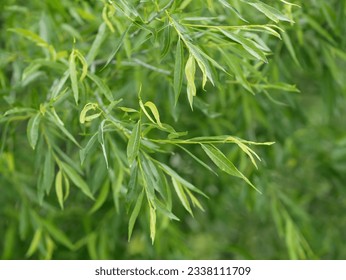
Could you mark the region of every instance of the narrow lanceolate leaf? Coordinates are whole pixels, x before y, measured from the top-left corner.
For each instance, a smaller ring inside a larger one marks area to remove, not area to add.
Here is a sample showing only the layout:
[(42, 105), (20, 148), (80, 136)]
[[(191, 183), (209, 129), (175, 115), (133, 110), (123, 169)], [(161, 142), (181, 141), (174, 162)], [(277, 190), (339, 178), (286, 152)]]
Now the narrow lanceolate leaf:
[(96, 145), (95, 144), (98, 138), (98, 132), (96, 132), (89, 140), (87, 144), (84, 148), (80, 150), (80, 156), (81, 164), (82, 166), (84, 162), (87, 155), (94, 149)]
[(254, 1), (242, 0), (242, 2), (244, 2), (252, 6), (262, 13), (270, 19), (277, 23), (277, 22), (282, 21), (286, 21), (291, 22), (293, 21), (278, 10), (266, 4), (259, 1)]
[(59, 162), (59, 163), (64, 172), (77, 187), (80, 188), (85, 195), (92, 199), (94, 199), (94, 198), (89, 188), (89, 187), (79, 174), (70, 166), (64, 162)]
[(65, 128), (64, 124), (57, 114), (56, 113), (53, 107), (52, 108), (52, 112), (47, 111), (47, 113), (49, 120), (53, 122), (61, 131), (61, 132), (75, 144), (79, 147), (80, 147), (79, 143), (76, 140), (72, 134)]
[(205, 152), (208, 156), (215, 164), (215, 165), (223, 171), (233, 176), (238, 177), (242, 179), (253, 188), (260, 193), (261, 193), (248, 179), (245, 175), (241, 173), (227, 157), (217, 148), (213, 145), (207, 144), (201, 144), (202, 147)]
[(108, 180), (106, 180), (101, 189), (100, 193), (95, 202), (93, 206), (90, 210), (89, 212), (90, 214), (96, 212), (105, 202), (108, 196), (110, 188), (110, 184)]
[(159, 165), (162, 170), (167, 174), (179, 182), (185, 187), (189, 189), (206, 197), (207, 197), (204, 193), (192, 184), (183, 178), (181, 176), (168, 166), (163, 163), (160, 162)]
[(130, 136), (129, 141), (127, 147), (127, 154), (129, 165), (132, 165), (133, 162), (138, 155), (140, 144), (141, 124), (140, 119), (134, 127)]
[(118, 52), (121, 47), (123, 44), (128, 32), (132, 26), (132, 22), (131, 24), (129, 24), (127, 28), (123, 33), (114, 49), (111, 54), (107, 60), (107, 61), (103, 69), (106, 68), (113, 59)]
[(184, 189), (179, 181), (177, 181), (173, 176), (172, 179), (173, 186), (178, 197), (185, 209), (192, 215), (193, 215), (190, 204), (186, 195), (184, 191)]
[(77, 76), (76, 61), (75, 62), (76, 58), (75, 50), (73, 50), (69, 58), (69, 71), (71, 83), (72, 90), (73, 94), (76, 104), (78, 104), (79, 95), (78, 82)]
[(135, 206), (132, 212), (129, 220), (128, 231), (128, 239), (130, 242), (130, 239), (132, 235), (133, 229), (139, 213), (141, 208), (144, 195), (144, 190), (143, 190), (137, 199)]
[(182, 87), (183, 82), (184, 64), (184, 53), (183, 44), (182, 44), (180, 39), (179, 39), (177, 44), (176, 51), (175, 65), (174, 72), (174, 78), (173, 83), (174, 87), (175, 103), (176, 104), (180, 95), (180, 94)]
[(156, 230), (156, 210), (149, 202), (150, 214), (150, 236), (153, 244), (155, 240)]
[(30, 245), (28, 250), (26, 254), (26, 257), (31, 257), (36, 251), (38, 247), (41, 240), (42, 234), (42, 228), (40, 228), (36, 230), (33, 238)]
[(88, 64), (85, 58), (80, 51), (76, 50), (75, 49), (75, 54), (76, 56), (79, 60), (82, 65), (82, 72), (80, 77), (80, 81), (83, 81), (86, 76), (88, 72)]
[(64, 208), (63, 202), (64, 202), (63, 188), (62, 177), (62, 172), (63, 171), (59, 170), (56, 176), (55, 183), (55, 188), (56, 194), (59, 204), (62, 209)]
[(55, 163), (53, 158), (53, 154), (51, 149), (48, 149), (47, 154), (46, 152), (43, 170), (43, 179), (42, 181), (43, 187), (47, 195), (49, 194), (52, 184), (54, 180), (54, 175)]
[(51, 222), (47, 220), (41, 220), (42, 223), (44, 227), (51, 236), (54, 239), (58, 242), (71, 250), (74, 250), (75, 246), (74, 245), (67, 235), (54, 224)]
[(113, 98), (112, 93), (108, 86), (104, 83), (102, 79), (101, 79), (97, 76), (89, 72), (88, 74), (87, 72), (87, 77), (93, 81), (97, 86), (102, 94), (106, 97), (108, 101), (112, 102), (114, 101)]
[(41, 118), (41, 113), (37, 113), (36, 115), (32, 116), (29, 120), (27, 127), (27, 135), (29, 143), (32, 148), (34, 150), (38, 139), (39, 133), (39, 126)]
[[(153, 102), (152, 102), (149, 101), (144, 104), (144, 107), (148, 107), (151, 111), (155, 119), (157, 124), (161, 127), (163, 127), (161, 122), (160, 120), (160, 116), (158, 110), (156, 106)], [(145, 112), (148, 117), (148, 114), (146, 110), (143, 112)]]
[(227, 8), (231, 10), (238, 18), (246, 22), (247, 22), (249, 21), (245, 20), (239, 12), (225, 0), (218, 0), (219, 2)]
[(106, 37), (107, 32), (106, 31), (106, 25), (107, 24), (103, 23), (99, 26), (98, 32), (94, 41), (86, 57), (86, 59), (89, 65), (93, 62), (95, 58), (101, 49), (101, 46), (103, 42)]
[(265, 56), (265, 55), (262, 50), (261, 50), (250, 40), (235, 33), (226, 31), (220, 28), (219, 29), (225, 36), (234, 41), (238, 43), (250, 54), (254, 57), (267, 63), (267, 59)]
[(98, 140), (102, 148), (103, 154), (107, 168), (108, 170), (108, 159), (106, 149), (104, 137), (104, 127), (106, 120), (103, 120), (100, 125), (99, 127), (98, 134)]
[(194, 57), (190, 54), (185, 67), (185, 73), (187, 81), (187, 94), (188, 98), (191, 108), (193, 108), (193, 97), (196, 96), (195, 76), (196, 69), (196, 65)]

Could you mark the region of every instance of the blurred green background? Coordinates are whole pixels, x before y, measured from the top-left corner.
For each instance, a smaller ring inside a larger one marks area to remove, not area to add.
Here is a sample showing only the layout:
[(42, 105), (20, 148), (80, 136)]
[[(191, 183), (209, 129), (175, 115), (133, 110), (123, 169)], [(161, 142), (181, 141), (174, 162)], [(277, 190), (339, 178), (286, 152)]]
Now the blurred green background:
[[(277, 1), (262, 1), (279, 9), (290, 9), (295, 23), (281, 25), (283, 40), (264, 38), (273, 53), (267, 57), (270, 63), (260, 66), (260, 72), (268, 79), (296, 85), (300, 92), (286, 92), (280, 88), (252, 95), (230, 79), (224, 79), (221, 86), (213, 87), (207, 84), (207, 93), (201, 91), (195, 101), (196, 109), (192, 112), (184, 98), (173, 113), (169, 106), (170, 102), (159, 97), (155, 100), (164, 119), (171, 119), (176, 129), (189, 130), (189, 136), (230, 134), (253, 141), (275, 141), (273, 146), (255, 148), (262, 160), (257, 171), (236, 147), (228, 148), (227, 154), (263, 193), (259, 194), (238, 179), (219, 173), (218, 177), (209, 174), (191, 159), (178, 152), (166, 158), (169, 164), (206, 193), (211, 198), (201, 199), (205, 212), (195, 210), (192, 218), (181, 205), (173, 211), (180, 218), (180, 222), (164, 220), (158, 224), (155, 243), (151, 245), (146, 213), (139, 219), (130, 242), (127, 241), (127, 215), (124, 209), (114, 210), (112, 201), (108, 201), (100, 210), (91, 215), (86, 214), (93, 203), (75, 193), (67, 200), (64, 211), (60, 210), (53, 195), (49, 196), (42, 206), (37, 203), (33, 165), (34, 152), (27, 143), (26, 122), (0, 122), (0, 258), (5, 259), (42, 258), (65, 259), (346, 259), (346, 67), (346, 0), (293, 1), (301, 7), (277, 5)], [(47, 36), (59, 51), (70, 51), (74, 37), (79, 47), (86, 53), (102, 20), (103, 3), (90, 1), (18, 1), (4, 0), (0, 19), (0, 114), (12, 107), (24, 107), (36, 104), (48, 89), (46, 82), (59, 73), (59, 68), (46, 74), (43, 69), (34, 80), (35, 87), (30, 96), (25, 92), (32, 81), (26, 80), (27, 84), (20, 83), (28, 58), (40, 57), (41, 50), (7, 30), (11, 28), (26, 28), (40, 31), (40, 36)], [(132, 85), (125, 88), (116, 83), (132, 78), (144, 79), (130, 69), (112, 77), (110, 81), (123, 98)], [(254, 10), (247, 10), (241, 1), (230, 1), (252, 22), (265, 20)], [(151, 74), (142, 86), (156, 85), (161, 76)], [(35, 253), (27, 254), (35, 236), (41, 240)], [(186, 1), (191, 9), (202, 6), (204, 1)], [(36, 230), (37, 223), (43, 223), (48, 234)], [(151, 96), (166, 90), (158, 85)], [(70, 125), (78, 121), (76, 115)], [(109, 53), (110, 44), (104, 52)], [(196, 147), (193, 152), (199, 153)]]

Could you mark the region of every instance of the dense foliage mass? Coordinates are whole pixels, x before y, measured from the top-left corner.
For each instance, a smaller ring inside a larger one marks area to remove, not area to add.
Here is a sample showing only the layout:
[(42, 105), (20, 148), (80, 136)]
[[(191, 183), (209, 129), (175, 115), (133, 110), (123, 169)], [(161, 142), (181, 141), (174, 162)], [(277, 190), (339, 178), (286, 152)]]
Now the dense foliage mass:
[(232, 0), (204, 1), (198, 0), (66, 1), (24, 1), (4, 0), (0, 21), (0, 237), (0, 254), (2, 259), (139, 259), (210, 259), (341, 259), (346, 257), (346, 245), (343, 241), (346, 230), (346, 188), (345, 80), (346, 58), (346, 1), (284, 1)]

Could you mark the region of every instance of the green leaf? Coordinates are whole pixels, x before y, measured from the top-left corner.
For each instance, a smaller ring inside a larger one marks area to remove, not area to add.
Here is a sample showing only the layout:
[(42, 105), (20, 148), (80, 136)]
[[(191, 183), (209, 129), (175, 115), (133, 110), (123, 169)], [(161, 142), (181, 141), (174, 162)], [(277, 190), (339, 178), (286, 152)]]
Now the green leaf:
[(127, 34), (132, 26), (132, 22), (131, 24), (129, 24), (125, 32), (122, 33), (122, 35), (119, 40), (117, 44), (111, 54), (108, 58), (106, 63), (103, 69), (105, 69), (113, 59), (118, 52), (122, 45), (123, 45), (124, 41), (125, 38)]
[(205, 152), (209, 157), (215, 164), (215, 165), (223, 171), (233, 176), (241, 178), (248, 184), (260, 193), (261, 193), (248, 179), (245, 175), (242, 174), (226, 156), (217, 148), (213, 145), (207, 144), (201, 144), (202, 147)]
[(60, 204), (61, 209), (64, 209), (64, 204), (63, 206), (64, 200), (63, 190), (62, 179), (62, 172), (60, 169), (56, 175), (55, 184), (56, 197), (57, 196), (59, 204)]
[(106, 163), (107, 169), (109, 168), (108, 161), (108, 159), (105, 145), (104, 136), (104, 127), (106, 120), (103, 120), (99, 126), (98, 135), (98, 140), (102, 148), (104, 158)]
[(111, 91), (108, 86), (104, 83), (102, 79), (95, 75), (89, 72), (87, 75), (87, 77), (93, 81), (97, 86), (101, 92), (107, 99), (110, 103), (111, 102), (114, 100), (113, 95)]
[(83, 81), (86, 76), (88, 72), (88, 63), (80, 51), (75, 49), (75, 54), (76, 56), (79, 60), (82, 65), (82, 72), (80, 77), (80, 81)]
[(32, 240), (29, 247), (28, 251), (26, 253), (26, 257), (31, 257), (37, 250), (41, 240), (42, 236), (42, 228), (37, 228), (35, 232)]
[(145, 157), (141, 154), (140, 157), (140, 165), (142, 177), (144, 181), (144, 184), (146, 192), (148, 198), (151, 203), (154, 203), (155, 197), (155, 189), (159, 189), (158, 188), (155, 176), (152, 169), (151, 168), (150, 161)]
[(72, 167), (65, 163), (61, 161), (58, 161), (59, 164), (65, 173), (76, 186), (81, 189), (83, 193), (87, 196), (92, 199), (94, 199), (94, 198), (88, 186), (84, 180), (81, 177)]
[(152, 244), (154, 244), (156, 232), (156, 210), (149, 202), (150, 216), (150, 235), (152, 242)]
[(78, 104), (79, 94), (78, 81), (77, 77), (76, 62), (76, 56), (74, 48), (70, 55), (69, 60), (69, 71), (72, 89), (73, 94), (76, 104)]
[(186, 192), (190, 198), (193, 205), (194, 206), (198, 207), (201, 211), (204, 211), (204, 209), (199, 201), (193, 194), (189, 189), (186, 189)]
[(184, 52), (183, 45), (181, 42), (180, 38), (179, 38), (177, 43), (176, 50), (175, 64), (174, 73), (174, 77), (173, 81), (174, 87), (175, 100), (175, 104), (177, 103), (182, 87), (183, 82), (184, 64)]
[(187, 81), (187, 94), (189, 102), (191, 109), (193, 109), (193, 97), (196, 96), (195, 76), (196, 68), (195, 59), (190, 53), (190, 55), (185, 66), (185, 73)]
[[(160, 116), (157, 108), (155, 104), (154, 103), (149, 101), (147, 102), (143, 105), (142, 101), (140, 99), (140, 104), (141, 108), (145, 114), (149, 119), (149, 120), (158, 125), (159, 125), (159, 127), (163, 128), (163, 126), (160, 120)], [(156, 122), (153, 120), (145, 108), (146, 107), (148, 107), (151, 111), (156, 121)]]
[(141, 121), (139, 120), (134, 126), (129, 139), (127, 147), (127, 156), (130, 167), (138, 155), (139, 150), (140, 146), (141, 128)]
[(139, 214), (141, 208), (144, 195), (144, 189), (138, 197), (134, 208), (132, 212), (129, 220), (128, 229), (128, 240), (130, 241), (132, 234), (135, 223)]
[(53, 157), (53, 153), (50, 148), (47, 152), (45, 158), (43, 170), (43, 178), (42, 182), (43, 188), (48, 196), (49, 193), (54, 179), (55, 167), (55, 163)]
[(163, 37), (163, 49), (162, 47), (160, 58), (163, 59), (167, 54), (170, 49), (171, 41), (171, 28), (169, 24), (168, 23), (164, 31)]
[(232, 11), (237, 17), (245, 22), (249, 22), (246, 20), (245, 20), (239, 12), (225, 0), (218, 0), (221, 4)]
[(99, 52), (102, 44), (105, 39), (107, 34), (106, 30), (106, 25), (107, 24), (103, 23), (99, 26), (98, 32), (88, 53), (86, 57), (88, 64), (90, 64), (92, 63)]
[(63, 75), (60, 79), (56, 79), (53, 84), (53, 85), (50, 90), (51, 94), (51, 99), (53, 99), (54, 100), (59, 94), (62, 90), (63, 87), (68, 79), (70, 75), (70, 71), (68, 70), (66, 70)]
[(208, 170), (218, 176), (218, 174), (209, 166), (196, 156), (187, 149), (182, 146), (177, 144), (176, 146), (177, 146), (183, 150), (190, 156), (200, 164)]
[(290, 38), (287, 34), (286, 32), (282, 32), (281, 34), (283, 41), (289, 52), (293, 60), (296, 64), (297, 66), (301, 67), (301, 66), (298, 60), (292, 43)]
[(242, 2), (246, 3), (252, 6), (265, 15), (270, 19), (277, 23), (277, 22), (282, 21), (292, 22), (292, 20), (273, 7), (259, 1), (256, 1), (242, 0)]
[(167, 174), (173, 178), (178, 182), (179, 182), (184, 186), (189, 189), (206, 197), (207, 197), (202, 191), (197, 188), (192, 184), (183, 178), (172, 169), (168, 166), (161, 162), (158, 163), (158, 164), (163, 171)]
[(49, 120), (55, 124), (67, 138), (69, 138), (73, 143), (79, 147), (80, 147), (79, 143), (76, 140), (72, 134), (65, 128), (64, 124), (57, 114), (56, 113), (54, 107), (52, 107), (51, 110), (51, 112), (47, 111), (47, 113)]
[(227, 37), (232, 40), (238, 43), (250, 54), (254, 57), (265, 62), (266, 63), (268, 62), (266, 58), (264, 53), (250, 40), (246, 38), (232, 32), (229, 32), (220, 28), (217, 29)]
[(173, 177), (171, 177), (174, 189), (177, 194), (179, 199), (186, 210), (193, 216), (193, 215), (190, 204), (185, 194), (184, 189), (179, 181), (178, 181)]
[(27, 127), (27, 135), (29, 143), (33, 150), (34, 148), (35, 150), (36, 145), (39, 135), (39, 126), (41, 118), (41, 114), (40, 112), (30, 118)]
[(96, 132), (89, 140), (86, 146), (80, 150), (80, 156), (81, 164), (82, 166), (84, 162), (87, 155), (95, 148), (95, 144), (98, 139), (98, 132)]
[(66, 247), (71, 250), (74, 250), (74, 245), (65, 233), (61, 230), (54, 224), (50, 221), (46, 220), (41, 220), (42, 223), (44, 227), (47, 231), (53, 238), (54, 239)]
[(91, 110), (95, 110), (99, 109), (99, 107), (97, 103), (87, 103), (84, 107), (80, 114), (80, 118), (79, 119), (82, 124), (86, 122), (88, 122), (99, 117), (102, 113), (103, 112), (101, 112), (87, 116), (85, 115)]
[(105, 202), (108, 196), (110, 188), (110, 184), (108, 180), (106, 180), (101, 189), (100, 193), (91, 209), (90, 208), (89, 214), (91, 214), (97, 211)]

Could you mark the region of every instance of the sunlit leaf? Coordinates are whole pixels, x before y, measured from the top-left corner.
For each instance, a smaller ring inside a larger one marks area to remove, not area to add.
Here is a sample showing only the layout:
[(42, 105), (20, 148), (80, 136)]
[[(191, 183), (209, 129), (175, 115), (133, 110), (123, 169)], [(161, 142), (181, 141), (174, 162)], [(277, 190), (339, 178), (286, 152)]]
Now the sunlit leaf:
[(39, 135), (39, 127), (41, 119), (41, 113), (37, 113), (36, 115), (32, 116), (29, 120), (27, 127), (27, 134), (28, 140), (32, 149), (35, 149), (36, 145)]
[(193, 108), (193, 97), (196, 96), (195, 76), (196, 68), (195, 60), (193, 56), (191, 55), (190, 55), (186, 63), (185, 68), (185, 74), (187, 81), (187, 94), (189, 102), (191, 108)]
[(219, 149), (212, 145), (206, 144), (201, 144), (201, 145), (203, 149), (209, 157), (215, 164), (215, 165), (223, 171), (233, 176), (238, 177), (242, 179), (253, 188), (260, 193), (261, 193), (249, 180), (246, 176), (237, 169), (234, 165)]

